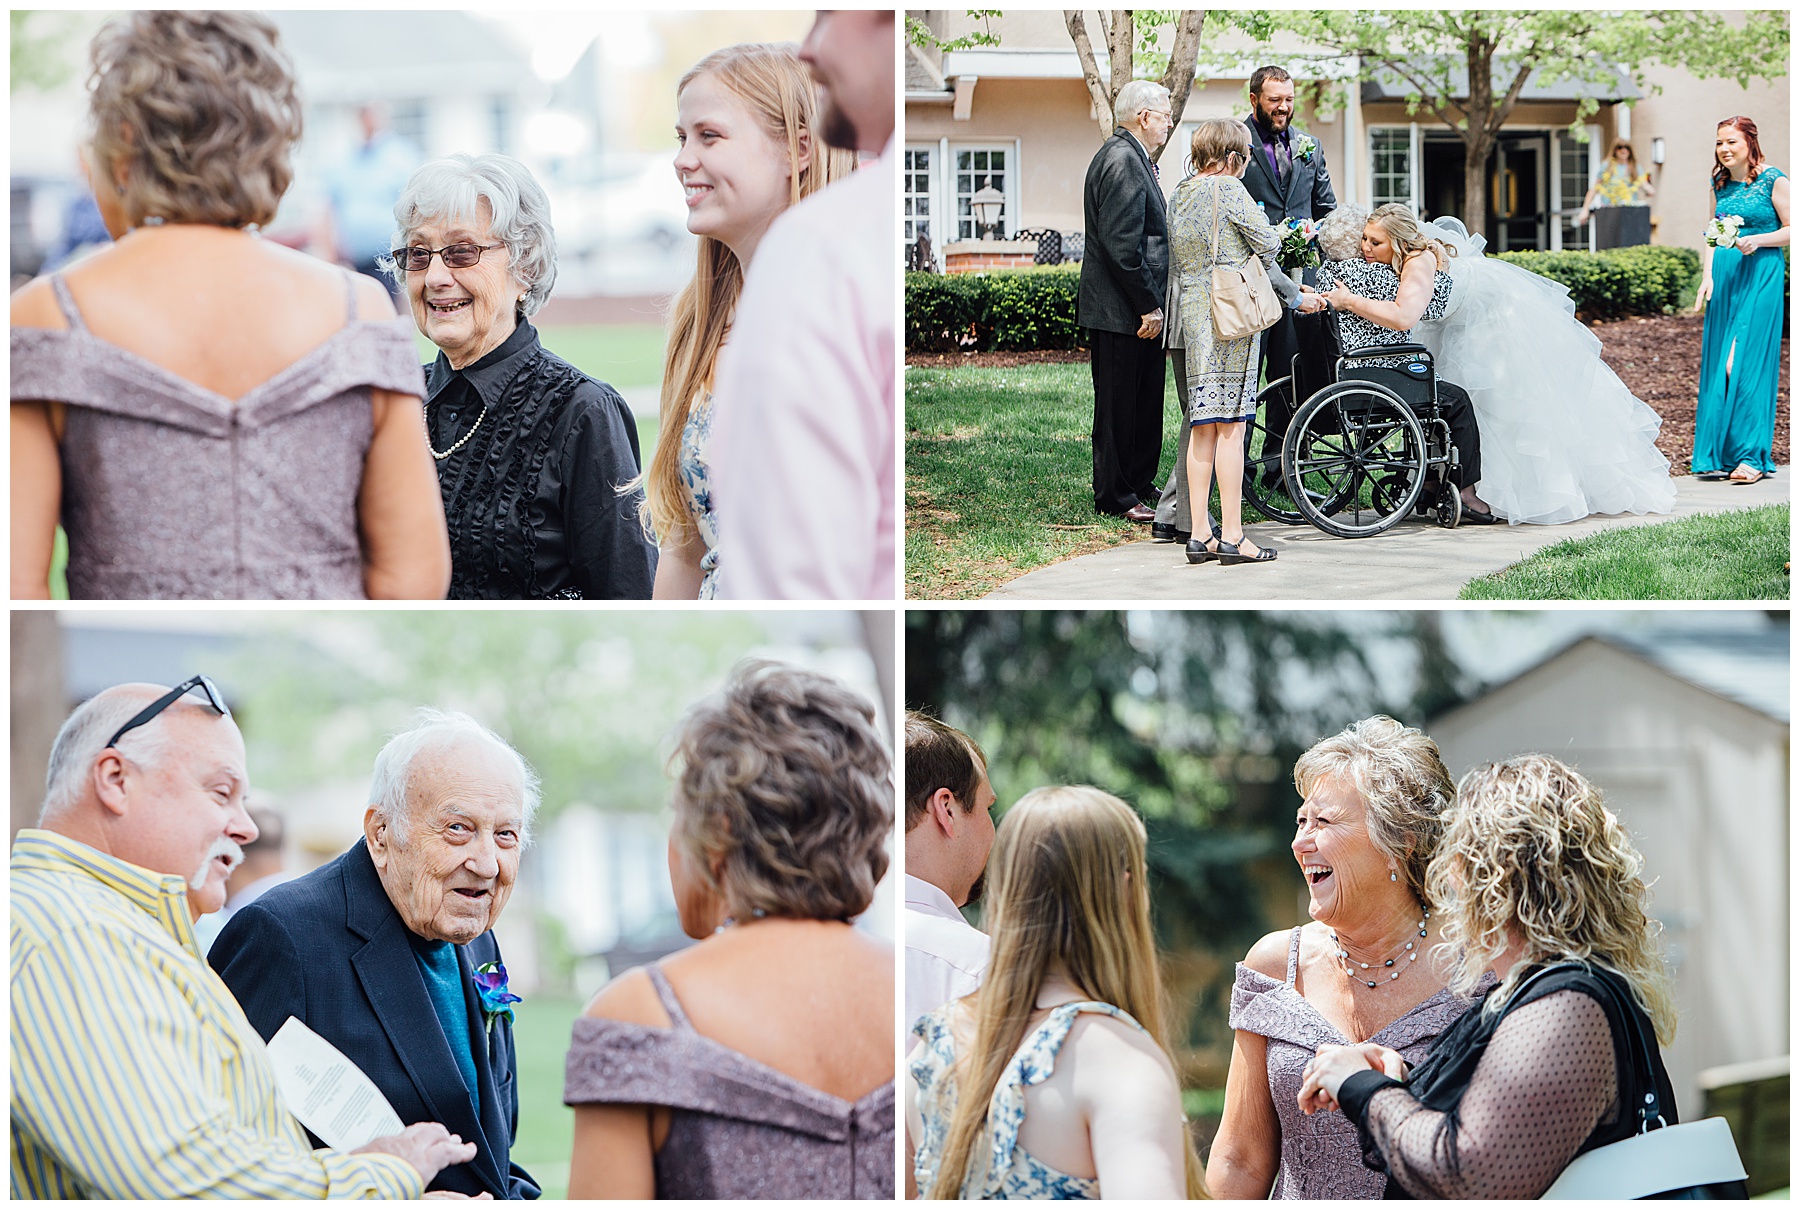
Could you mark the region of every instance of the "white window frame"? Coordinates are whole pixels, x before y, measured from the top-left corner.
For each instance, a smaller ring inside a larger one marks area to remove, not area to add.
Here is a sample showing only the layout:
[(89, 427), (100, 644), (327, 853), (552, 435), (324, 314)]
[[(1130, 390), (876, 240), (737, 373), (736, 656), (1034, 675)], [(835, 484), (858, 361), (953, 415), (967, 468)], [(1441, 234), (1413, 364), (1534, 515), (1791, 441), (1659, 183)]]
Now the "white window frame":
[[(956, 156), (963, 151), (999, 151), (1007, 155), (1007, 166), (1002, 170), (1006, 200), (1000, 227), (1001, 238), (1009, 237), (1021, 227), (1019, 202), (1021, 141), (1017, 138), (1010, 140), (961, 140), (948, 142), (941, 175), (947, 220), (955, 234), (947, 242), (957, 242), (964, 238), (960, 233), (960, 215), (957, 211), (956, 172)], [(972, 230), (969, 240), (979, 238), (978, 233)]]
[[(1410, 196), (1404, 199), (1416, 215), (1419, 209), (1419, 199), (1422, 193), (1422, 135), (1420, 125), (1416, 122), (1407, 124), (1395, 123), (1373, 123), (1364, 127), (1363, 154), (1367, 156), (1369, 165), (1367, 204), (1372, 210), (1377, 204), (1374, 193), (1377, 174), (1374, 158), (1375, 154), (1374, 141), (1376, 135), (1396, 131), (1408, 131), (1409, 181)], [(1381, 173), (1384, 177), (1393, 174)]]
[[(904, 146), (904, 152), (927, 152), (930, 157), (927, 173), (927, 191), (925, 195), (930, 210), (931, 240), (934, 259), (942, 266), (942, 256), (944, 211), (943, 200), (943, 164), (946, 154), (943, 141), (909, 143)], [(901, 216), (901, 232), (910, 252), (911, 240), (905, 240), (905, 224), (907, 220), (903, 212)], [(902, 174), (907, 174), (902, 155)], [(903, 189), (902, 202), (908, 194)]]

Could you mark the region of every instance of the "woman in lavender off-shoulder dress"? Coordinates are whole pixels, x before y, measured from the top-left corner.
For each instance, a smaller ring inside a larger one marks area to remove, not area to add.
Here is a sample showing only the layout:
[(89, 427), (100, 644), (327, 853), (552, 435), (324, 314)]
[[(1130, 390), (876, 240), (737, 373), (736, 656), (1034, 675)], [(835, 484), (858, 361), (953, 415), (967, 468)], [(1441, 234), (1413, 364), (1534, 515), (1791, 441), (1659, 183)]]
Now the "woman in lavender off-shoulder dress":
[(868, 908), (885, 868), (893, 818), (890, 760), (870, 703), (830, 678), (764, 661), (742, 665), (722, 693), (691, 710), (678, 731), (670, 875), (683, 929), (700, 943), (619, 977), (600, 992), (574, 1026), (563, 1099), (575, 1108), (575, 1137), (568, 1189), (570, 1198), (894, 1198), (894, 948), (850, 923)]
[(1303, 797), (1291, 850), (1308, 882), (1312, 923), (1263, 937), (1238, 968), (1229, 1023), (1236, 1032), (1222, 1121), (1208, 1163), (1208, 1189), (1218, 1199), (1380, 1199), (1387, 1178), (1364, 1167), (1356, 1129), (1337, 1114), (1302, 1115), (1296, 1099), (1304, 1068), (1322, 1044), (1379, 1043), (1416, 1062), (1472, 1002), (1453, 996), (1427, 954), (1438, 935), (1423, 893), (1425, 868), (1437, 847), (1455, 789), (1435, 745), (1427, 735), (1377, 715), (1315, 745), (1295, 765), (1295, 783)]
[(11, 308), (11, 577), (13, 598), (47, 598), (58, 526), (67, 534), (69, 596), (94, 599), (442, 598), (449, 580), (450, 552), (418, 398), (423, 385), (409, 333), (381, 284), (256, 236), (257, 225), (272, 220), (292, 176), (290, 153), (301, 132), (301, 106), (292, 66), (274, 24), (253, 13), (144, 11), (109, 22), (92, 42), (91, 138), (84, 152), (98, 208), (114, 244), (16, 293)]

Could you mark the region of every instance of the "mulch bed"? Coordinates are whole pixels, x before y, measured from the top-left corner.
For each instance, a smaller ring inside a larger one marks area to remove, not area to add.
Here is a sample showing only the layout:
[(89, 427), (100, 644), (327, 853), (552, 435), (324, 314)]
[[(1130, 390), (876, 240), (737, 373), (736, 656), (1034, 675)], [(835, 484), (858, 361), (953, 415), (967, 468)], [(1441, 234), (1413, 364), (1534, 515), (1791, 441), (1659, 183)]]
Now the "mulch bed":
[[(1695, 314), (1631, 318), (1592, 325), (1591, 329), (1602, 342), (1603, 358), (1632, 392), (1660, 414), (1664, 422), (1657, 441), (1658, 449), (1670, 460), (1673, 473), (1687, 473), (1692, 448), (1704, 318)], [(1778, 374), (1777, 405), (1773, 450), (1775, 463), (1789, 465), (1789, 403), (1788, 340), (1783, 340)]]
[[(1660, 414), (1663, 420), (1656, 447), (1670, 460), (1673, 474), (1686, 474), (1691, 454), (1704, 318), (1695, 314), (1631, 318), (1590, 325), (1602, 344), (1603, 358), (1632, 392)], [(958, 367), (1007, 368), (1033, 364), (1087, 362), (1087, 350), (929, 354), (907, 354), (907, 366), (942, 368)], [(1778, 380), (1777, 407), (1773, 452), (1776, 464), (1789, 465), (1789, 401), (1788, 340), (1783, 339)]]

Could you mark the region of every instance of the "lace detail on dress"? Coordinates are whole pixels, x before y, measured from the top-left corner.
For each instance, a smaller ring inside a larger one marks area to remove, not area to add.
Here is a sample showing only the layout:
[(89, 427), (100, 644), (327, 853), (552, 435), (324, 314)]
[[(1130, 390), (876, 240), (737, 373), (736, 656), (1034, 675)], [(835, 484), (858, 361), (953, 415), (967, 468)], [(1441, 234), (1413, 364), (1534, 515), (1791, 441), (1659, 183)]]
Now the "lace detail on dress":
[[(1004, 1070), (990, 1101), (985, 1138), (961, 1191), (964, 1198), (1017, 1200), (1021, 1199), (1090, 1200), (1101, 1197), (1098, 1179), (1070, 1175), (1048, 1166), (1017, 1144), (1025, 1113), (1025, 1088), (1046, 1081), (1053, 1072), (1058, 1054), (1080, 1013), (1103, 1013), (1142, 1030), (1142, 1026), (1120, 1008), (1093, 1000), (1056, 1006), (1045, 1021), (1030, 1031)], [(914, 1154), (914, 1175), (922, 1193), (928, 1190), (936, 1175), (957, 1098), (952, 1074), (956, 1060), (955, 1045), (945, 1006), (923, 1016), (912, 1031), (925, 1044), (922, 1054), (911, 1063), (910, 1073), (916, 1085), (923, 1135)]]
[(710, 493), (710, 465), (707, 452), (712, 422), (712, 392), (706, 391), (695, 401), (682, 432), (678, 468), (680, 477), (686, 490), (688, 510), (706, 550), (700, 563), (704, 575), (697, 599), (715, 600), (718, 580), (718, 530)]
[(1774, 182), (1784, 176), (1780, 169), (1766, 165), (1755, 180), (1746, 182), (1728, 181), (1724, 189), (1716, 191), (1715, 216), (1737, 215), (1745, 219), (1739, 235), (1765, 234), (1780, 229), (1780, 219), (1772, 198)]
[[(1344, 1045), (1349, 1041), (1289, 982), (1280, 982), (1239, 963), (1231, 999), (1230, 1028), (1264, 1036), (1267, 1041), (1267, 1080), (1281, 1130), (1281, 1167), (1271, 1196), (1280, 1199), (1380, 1199), (1386, 1186), (1386, 1176), (1365, 1168), (1357, 1128), (1340, 1113), (1301, 1114), (1296, 1100), (1305, 1066), (1321, 1045)], [(1408, 1010), (1367, 1039), (1398, 1051), (1410, 1065), (1420, 1063), (1438, 1037), (1468, 1010), (1475, 1001), (1461, 1000), (1445, 988)], [(1494, 984), (1491, 975), (1486, 976), (1481, 991)]]
[[(356, 508), (373, 427), (370, 388), (420, 396), (423, 382), (408, 323), (351, 319), (318, 346), (234, 400), (201, 387), (90, 332), (60, 276), (52, 284), (69, 329), (14, 328), (11, 333), (11, 399), (68, 404), (60, 454), (63, 488), (61, 520), (69, 538), (68, 584), (71, 597), (79, 599), (360, 599), (364, 594)], [(346, 298), (355, 288), (346, 274)]]
[(1403, 1087), (1387, 1087), (1372, 1096), (1365, 1122), (1393, 1177), (1415, 1196), (1454, 1199), (1537, 1198), (1572, 1160), (1599, 1124), (1617, 1118), (1617, 1076), (1611, 1031), (1604, 1008), (1587, 994), (1571, 990), (1556, 992), (1509, 1012), (1494, 1032), (1455, 1112), (1437, 1112), (1426, 1108)]

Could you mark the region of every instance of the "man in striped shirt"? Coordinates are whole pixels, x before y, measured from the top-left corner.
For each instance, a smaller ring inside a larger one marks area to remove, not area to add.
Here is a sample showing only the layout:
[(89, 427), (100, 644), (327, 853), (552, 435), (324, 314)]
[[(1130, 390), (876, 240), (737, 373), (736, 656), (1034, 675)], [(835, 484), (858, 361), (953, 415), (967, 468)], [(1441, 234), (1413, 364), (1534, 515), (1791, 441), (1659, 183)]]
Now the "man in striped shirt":
[(52, 748), (40, 827), (18, 833), (11, 860), (11, 1195), (18, 1198), (417, 1198), (443, 1165), (468, 1161), (476, 1150), (435, 1123), (422, 1123), (351, 1152), (310, 1148), (305, 1133), (280, 1101), (264, 1045), (227, 989), (196, 951), (192, 919), (223, 904), (226, 878), (257, 831), (244, 810), (247, 777), (242, 737), (212, 682), (199, 676), (174, 690), (139, 684), (116, 686), (83, 703), (65, 722)]

